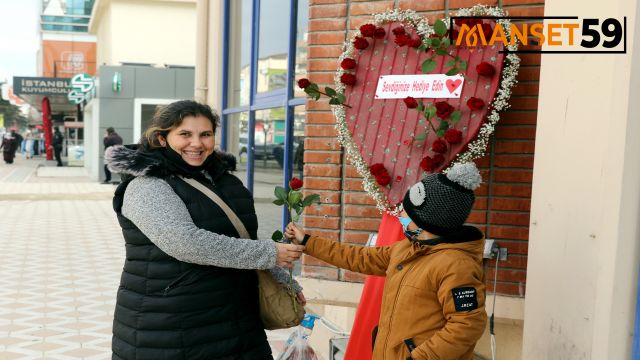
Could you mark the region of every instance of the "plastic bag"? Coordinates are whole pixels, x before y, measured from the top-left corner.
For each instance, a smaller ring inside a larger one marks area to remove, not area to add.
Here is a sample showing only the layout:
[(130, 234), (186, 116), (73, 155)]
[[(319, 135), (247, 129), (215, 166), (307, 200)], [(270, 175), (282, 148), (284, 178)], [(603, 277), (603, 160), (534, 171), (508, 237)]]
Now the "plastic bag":
[(286, 342), (283, 352), (278, 356), (277, 360), (318, 360), (317, 356), (312, 348), (308, 343), (308, 338), (311, 333), (316, 317), (312, 315), (306, 314), (300, 326), (297, 326)]

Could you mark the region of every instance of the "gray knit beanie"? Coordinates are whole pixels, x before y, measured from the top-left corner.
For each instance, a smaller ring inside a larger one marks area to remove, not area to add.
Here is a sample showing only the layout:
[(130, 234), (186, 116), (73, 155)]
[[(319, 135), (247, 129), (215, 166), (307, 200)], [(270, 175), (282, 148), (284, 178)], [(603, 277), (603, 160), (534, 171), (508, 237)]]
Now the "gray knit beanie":
[(409, 189), (404, 197), (403, 204), (404, 209), (413, 222), (422, 229), (434, 234), (442, 236), (457, 230), (463, 225), (470, 213), (475, 200), (474, 190), (479, 186), (482, 180), (479, 171), (473, 162), (453, 165), (446, 174), (430, 174)]

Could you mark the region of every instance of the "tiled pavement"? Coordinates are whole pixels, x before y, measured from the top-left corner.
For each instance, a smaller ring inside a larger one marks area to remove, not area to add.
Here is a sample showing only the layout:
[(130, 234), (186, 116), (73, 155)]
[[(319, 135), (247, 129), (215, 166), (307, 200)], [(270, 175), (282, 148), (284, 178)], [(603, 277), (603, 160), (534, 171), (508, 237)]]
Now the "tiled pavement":
[[(37, 165), (44, 160), (18, 160), (12, 165), (0, 164), (0, 291), (0, 359), (110, 359), (111, 326), (115, 297), (124, 256), (123, 242), (115, 216), (111, 208), (111, 197), (115, 186), (96, 184), (73, 172), (72, 177), (57, 176), (44, 177), (38, 175)], [(285, 330), (268, 333), (275, 355), (282, 346), (290, 331)], [(261, 236), (268, 234), (280, 224), (278, 219), (260, 215)], [(266, 214), (273, 213), (273, 205), (257, 204), (258, 212)]]

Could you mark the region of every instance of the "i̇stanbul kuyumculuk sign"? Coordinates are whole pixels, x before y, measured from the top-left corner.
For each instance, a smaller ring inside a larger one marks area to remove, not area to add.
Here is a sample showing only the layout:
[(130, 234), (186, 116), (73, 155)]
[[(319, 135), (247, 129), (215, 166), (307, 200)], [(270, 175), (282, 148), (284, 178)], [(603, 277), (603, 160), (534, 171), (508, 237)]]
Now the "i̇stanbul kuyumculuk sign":
[(70, 89), (70, 79), (66, 78), (27, 77), (13, 77), (13, 91), (15, 95), (42, 95), (46, 96), (59, 95), (65, 95), (69, 93)]

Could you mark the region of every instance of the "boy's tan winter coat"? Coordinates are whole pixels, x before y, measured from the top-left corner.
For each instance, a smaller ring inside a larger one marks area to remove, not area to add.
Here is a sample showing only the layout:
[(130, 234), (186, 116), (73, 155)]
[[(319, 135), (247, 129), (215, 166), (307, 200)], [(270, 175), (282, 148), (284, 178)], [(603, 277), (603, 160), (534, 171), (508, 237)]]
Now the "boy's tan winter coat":
[[(377, 248), (348, 245), (317, 237), (311, 237), (307, 243), (305, 253), (339, 267), (371, 275), (386, 276), (378, 330), (373, 351), (373, 359), (396, 360), (406, 360), (409, 355), (418, 360), (471, 360), (474, 346), (485, 330), (487, 319), (485, 311), (485, 284), (482, 263), (484, 240), (481, 233), (476, 230), (477, 236), (470, 241), (451, 243), (439, 243), (429, 246), (420, 245), (406, 239), (390, 246)], [(405, 339), (412, 339), (416, 347), (410, 354)]]

